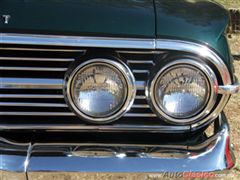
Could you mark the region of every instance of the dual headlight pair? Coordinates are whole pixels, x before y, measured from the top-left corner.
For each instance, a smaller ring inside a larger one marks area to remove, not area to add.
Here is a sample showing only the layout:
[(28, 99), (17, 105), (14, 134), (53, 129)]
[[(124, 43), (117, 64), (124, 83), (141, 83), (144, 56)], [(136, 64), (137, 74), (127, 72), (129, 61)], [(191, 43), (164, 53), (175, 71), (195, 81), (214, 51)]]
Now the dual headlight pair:
[[(80, 65), (73, 70), (66, 79), (66, 97), (68, 102), (77, 115), (88, 121), (96, 123), (105, 123), (118, 119), (126, 113), (131, 107), (134, 101), (136, 92), (135, 79), (130, 69), (124, 63), (106, 59), (92, 59)], [(146, 85), (146, 95), (150, 106), (155, 113), (168, 122), (178, 124), (183, 124), (195, 122), (208, 114), (214, 106), (216, 95), (214, 90), (217, 85), (217, 80), (213, 71), (204, 63), (188, 59), (177, 60), (172, 61), (163, 67), (150, 79)]]

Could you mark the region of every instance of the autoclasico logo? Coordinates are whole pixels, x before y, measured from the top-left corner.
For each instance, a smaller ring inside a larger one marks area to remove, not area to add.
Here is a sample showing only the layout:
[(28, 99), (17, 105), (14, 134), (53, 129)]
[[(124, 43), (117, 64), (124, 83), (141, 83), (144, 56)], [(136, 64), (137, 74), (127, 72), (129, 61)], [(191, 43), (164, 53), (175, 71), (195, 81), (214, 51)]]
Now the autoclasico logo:
[(163, 172), (165, 173), (157, 174), (150, 174), (148, 175), (148, 179), (152, 179), (156, 180), (165, 178), (169, 179), (186, 178), (186, 179), (199, 178), (207, 179), (214, 178), (230, 178), (234, 177), (234, 174), (225, 174), (221, 173), (207, 172)]
[(5, 15), (7, 14), (1, 16), (3, 20), (4, 25), (5, 24), (8, 24), (11, 17), (10, 15)]

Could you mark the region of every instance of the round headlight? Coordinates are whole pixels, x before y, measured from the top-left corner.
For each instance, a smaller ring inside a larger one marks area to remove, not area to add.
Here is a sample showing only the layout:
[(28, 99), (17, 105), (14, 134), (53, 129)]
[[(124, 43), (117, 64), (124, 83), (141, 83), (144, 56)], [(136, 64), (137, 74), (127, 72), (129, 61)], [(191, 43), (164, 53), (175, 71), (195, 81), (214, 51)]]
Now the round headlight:
[(214, 104), (216, 96), (214, 93), (214, 85), (216, 77), (215, 76), (211, 69), (206, 66), (205, 65), (192, 60), (181, 60), (171, 63), (159, 71), (159, 72), (152, 82), (150, 89), (151, 96), (151, 100), (155, 109), (157, 110), (159, 114), (169, 121), (177, 123), (185, 123), (192, 122), (209, 113)]
[(133, 77), (130, 70), (125, 66), (119, 63), (110, 60), (102, 59), (94, 59), (82, 64), (73, 71), (70, 77), (68, 89), (69, 89), (68, 98), (73, 108), (77, 114), (87, 120), (94, 122), (108, 122), (114, 120), (118, 118), (126, 112), (129, 108), (133, 102), (135, 94), (134, 78)]

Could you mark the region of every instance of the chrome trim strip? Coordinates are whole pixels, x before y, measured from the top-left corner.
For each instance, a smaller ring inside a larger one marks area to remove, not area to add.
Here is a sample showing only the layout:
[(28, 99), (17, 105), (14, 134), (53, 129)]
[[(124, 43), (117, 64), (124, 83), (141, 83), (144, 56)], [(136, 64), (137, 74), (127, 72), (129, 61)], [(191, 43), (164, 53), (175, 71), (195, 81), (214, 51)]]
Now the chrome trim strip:
[(150, 64), (154, 66), (156, 64), (151, 60), (127, 60), (127, 64)]
[(156, 40), (156, 48), (159, 49), (167, 49), (179, 51), (182, 51), (196, 54), (205, 58), (212, 60), (211, 62), (215, 65), (222, 76), (223, 81), (225, 85), (227, 85), (232, 84), (231, 77), (230, 75), (227, 67), (221, 58), (214, 52), (206, 46), (199, 44), (191, 42), (186, 41), (174, 40), (158, 39), (160, 40)]
[[(160, 51), (156, 51), (156, 50), (153, 51), (149, 50), (151, 51), (147, 50), (148, 51), (144, 50), (137, 51), (135, 50), (136, 51), (132, 50), (118, 50), (115, 52), (122, 54), (160, 54), (164, 52)], [(154, 39), (153, 41), (155, 41)]]
[(127, 113), (123, 116), (126, 117), (157, 117), (156, 114), (152, 113)]
[(133, 103), (132, 108), (149, 108), (151, 107), (147, 104), (134, 104)]
[(38, 67), (14, 67), (4, 66), (0, 66), (0, 70), (11, 71), (62, 71), (64, 72), (68, 70), (68, 68), (54, 68)]
[(142, 95), (143, 96), (139, 95), (138, 95), (134, 98), (137, 99), (146, 99), (146, 96)]
[(0, 94), (0, 98), (19, 98), (34, 99), (64, 99), (64, 96), (63, 95), (47, 94), (49, 95), (41, 94)]
[[(227, 67), (222, 59), (214, 52), (206, 46), (199, 44), (191, 42), (186, 41), (176, 40), (160, 39), (156, 40), (156, 48), (159, 49), (168, 49), (172, 50), (188, 52), (191, 53), (196, 54), (206, 59), (215, 66), (221, 75), (224, 87), (226, 85), (232, 85), (232, 82), (230, 74)], [(223, 94), (223, 95), (217, 106), (212, 113), (207, 116), (207, 117), (200, 121), (191, 125), (193, 129), (193, 130), (207, 122), (216, 119), (227, 103), (230, 96), (229, 94)]]
[(0, 106), (11, 106), (26, 107), (68, 107), (67, 105), (62, 103), (63, 104), (59, 103), (39, 103), (35, 102), (31, 103), (19, 102), (0, 102)]
[(0, 89), (63, 89), (63, 79), (49, 79), (31, 78), (0, 78)]
[(0, 60), (4, 60), (9, 61), (7, 60), (20, 61), (52, 61), (56, 62), (54, 61), (59, 62), (71, 62), (75, 60), (76, 59), (70, 58), (44, 58), (28, 57), (0, 57)]
[(24, 34), (4, 33), (0, 33), (0, 43), (9, 44), (39, 45), (63, 46), (87, 47), (92, 47), (113, 48), (118, 48), (139, 49), (155, 49), (155, 40), (151, 39), (129, 38), (122, 38), (100, 37), (92, 37), (68, 36), (46, 35)]
[(39, 48), (26, 48), (22, 47), (24, 48), (10, 47), (0, 47), (0, 50), (5, 50), (20, 51), (40, 51), (55, 52), (86, 52), (86, 50), (76, 49), (55, 49)]
[(90, 125), (86, 126), (85, 124), (81, 125), (82, 124), (78, 125), (77, 124), (73, 125), (65, 124), (51, 124), (49, 127), (49, 124), (39, 124), (41, 125), (35, 124), (20, 124), (16, 125), (8, 124), (0, 124), (0, 129), (21, 130), (21, 129), (30, 130), (40, 130), (55, 131), (68, 130), (87, 131), (91, 130), (96, 131), (127, 131), (142, 132), (146, 131), (153, 132), (166, 132), (175, 131), (177, 132), (188, 131), (190, 130), (190, 126), (163, 126), (155, 125), (151, 126), (145, 125), (131, 125), (125, 124), (127, 125), (119, 125), (121, 124), (115, 125), (100, 125), (94, 126), (96, 125)]
[(136, 80), (135, 85), (138, 91), (139, 90), (145, 90), (146, 82), (144, 81), (137, 81)]
[(74, 113), (70, 112), (28, 112), (30, 111), (26, 112), (20, 112), (6, 111), (2, 111), (4, 112), (0, 112), (0, 115), (9, 116), (77, 116)]
[(235, 84), (233, 85), (219, 86), (218, 89), (218, 93), (221, 94), (229, 94), (227, 95), (231, 94), (235, 94), (240, 93), (240, 84)]
[[(70, 112), (17, 112), (3, 111), (5, 112), (0, 112), (0, 115), (11, 116), (77, 116), (74, 113)], [(122, 116), (126, 117), (156, 117), (156, 115), (152, 113), (126, 113), (126, 114)]]
[(144, 70), (134, 69), (131, 71), (135, 74), (149, 74), (149, 70)]

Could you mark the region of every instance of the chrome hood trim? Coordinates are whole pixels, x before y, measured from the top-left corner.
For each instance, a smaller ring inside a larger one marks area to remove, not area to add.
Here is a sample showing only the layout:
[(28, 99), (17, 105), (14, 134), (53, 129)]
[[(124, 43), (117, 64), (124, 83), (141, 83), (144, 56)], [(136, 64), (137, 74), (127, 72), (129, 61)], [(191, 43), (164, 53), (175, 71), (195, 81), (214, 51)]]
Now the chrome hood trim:
[(131, 38), (121, 38), (99, 37), (76, 36), (74, 36), (42, 35), (28, 34), (20, 34), (4, 33), (0, 33), (0, 43), (7, 44), (14, 44), (35, 45), (42, 45), (61, 46), (65, 46), (86, 47), (93, 47), (114, 48), (118, 48), (149, 49), (155, 49), (155, 40), (151, 39)]

